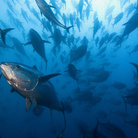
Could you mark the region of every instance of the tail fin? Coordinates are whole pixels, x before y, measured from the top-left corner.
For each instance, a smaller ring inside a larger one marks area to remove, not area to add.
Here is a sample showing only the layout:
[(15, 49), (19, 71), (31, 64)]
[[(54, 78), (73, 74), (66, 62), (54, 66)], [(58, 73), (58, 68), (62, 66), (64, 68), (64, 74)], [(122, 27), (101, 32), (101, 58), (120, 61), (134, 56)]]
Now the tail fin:
[(14, 29), (15, 28), (8, 28), (10, 29), (6, 29), (2, 30), (1, 34), (1, 38), (4, 44), (5, 44), (5, 35), (10, 31)]
[(65, 110), (63, 101), (62, 103), (61, 101), (63, 109), (63, 113), (64, 119), (65, 127), (66, 129), (66, 122), (65, 111), (64, 113)]
[(132, 53), (130, 52), (128, 52), (128, 53), (130, 57)]
[(61, 101), (62, 106), (63, 110), (64, 121), (65, 125), (61, 132), (58, 134), (57, 138), (63, 138), (63, 135), (66, 128), (66, 122), (65, 111), (64, 113), (65, 110), (63, 101)]
[(69, 33), (69, 29), (73, 27), (74, 26), (68, 26), (70, 27), (66, 27), (67, 32)]
[(64, 105), (63, 111), (64, 110), (66, 112), (71, 113), (72, 111), (72, 107), (71, 102), (66, 101), (68, 100), (63, 100), (65, 101), (62, 101), (62, 107)]

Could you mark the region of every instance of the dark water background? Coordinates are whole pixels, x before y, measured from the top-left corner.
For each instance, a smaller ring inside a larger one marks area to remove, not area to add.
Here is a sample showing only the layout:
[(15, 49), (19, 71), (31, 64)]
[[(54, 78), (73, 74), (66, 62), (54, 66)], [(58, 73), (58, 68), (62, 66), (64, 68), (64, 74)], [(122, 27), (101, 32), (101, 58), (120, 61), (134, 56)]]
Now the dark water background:
[[(54, 53), (53, 47), (57, 45), (53, 37), (60, 37), (58, 36), (53, 36), (50, 31), (44, 28), (41, 20), (46, 18), (41, 14), (34, 0), (28, 0), (30, 3), (30, 10), (24, 0), (19, 1), (13, 0), (0, 0), (0, 29), (11, 28), (16, 28), (6, 35), (6, 44), (12, 47), (13, 45), (12, 37), (16, 37), (23, 45), (29, 41), (28, 35), (31, 28), (35, 29), (43, 39), (51, 42), (51, 44), (45, 44), (45, 49), (48, 62), (48, 67), (46, 71), (45, 67), (45, 63), (37, 53), (33, 51), (32, 45), (23, 46), (29, 58), (27, 58), (19, 52), (16, 47), (12, 48), (0, 47), (0, 62), (16, 62), (25, 64), (29, 66), (33, 66), (36, 65), (38, 69), (45, 74), (56, 73), (62, 73), (62, 75), (51, 80), (56, 90), (59, 99), (67, 98), (71, 101), (73, 108), (72, 113), (66, 113), (67, 127), (64, 133), (64, 138), (79, 138), (83, 137), (82, 129), (78, 129), (81, 127), (85, 130), (85, 137), (89, 131), (94, 129), (97, 123), (97, 119), (101, 123), (111, 122), (117, 126), (130, 138), (138, 138), (138, 132), (137, 130), (138, 124), (137, 120), (137, 127), (126, 122), (128, 121), (136, 119), (136, 115), (138, 115), (137, 106), (132, 106), (127, 103), (127, 113), (126, 111), (124, 101), (122, 97), (123, 96), (127, 95), (129, 89), (136, 87), (133, 78), (133, 71), (136, 72), (136, 69), (129, 62), (138, 63), (137, 51), (129, 55), (128, 52), (131, 52), (138, 43), (138, 30), (136, 29), (129, 34), (122, 42), (121, 45), (115, 46), (117, 40), (113, 43), (104, 43), (101, 48), (106, 47), (106, 49), (100, 56), (96, 56), (101, 49), (98, 42), (97, 47), (95, 41), (98, 36), (100, 41), (108, 32), (109, 34), (116, 32), (116, 36), (121, 37), (125, 27), (122, 25), (125, 23), (133, 16), (136, 11), (137, 1), (135, 0), (106, 0), (98, 3), (95, 2), (96, 0), (83, 1), (84, 4), (82, 10), (82, 18), (78, 12), (76, 7), (80, 1), (74, 0), (66, 1), (66, 9), (64, 2), (57, 0), (56, 3), (61, 14), (61, 17), (54, 8), (53, 10), (57, 19), (64, 24), (62, 15), (65, 13), (67, 20), (67, 26), (71, 25), (70, 21), (71, 19), (70, 14), (73, 14), (73, 28), (71, 28), (69, 34), (62, 28), (50, 23), (53, 33), (55, 28), (58, 28), (63, 36), (67, 44), (64, 44), (61, 40), (59, 51)], [(41, 116), (37, 116), (33, 114), (34, 105), (27, 113), (25, 110), (25, 99), (16, 93), (11, 93), (11, 88), (3, 76), (0, 81), (0, 134), (2, 138), (27, 138), (38, 137), (55, 138), (64, 127), (64, 122), (63, 113), (56, 111), (52, 111), (52, 119), (51, 117), (49, 109), (45, 107)], [(80, 90), (86, 92), (90, 92), (94, 95), (94, 99), (99, 98), (99, 101), (94, 104), (83, 99), (83, 95), (79, 100), (73, 100), (79, 92), (77, 83), (65, 72), (70, 62), (70, 50), (75, 47), (79, 47), (82, 43), (83, 37), (88, 38), (87, 52), (90, 52), (90, 56), (87, 60), (86, 57), (87, 53), (80, 59), (76, 62), (72, 62), (78, 70), (82, 70), (78, 73)], [(110, 76), (101, 83), (89, 81), (87, 80), (94, 77), (92, 70), (93, 68), (97, 70), (109, 72)], [(97, 11), (97, 15), (98, 21), (102, 23), (94, 37), (93, 38), (94, 24), (94, 15)], [(124, 14), (121, 20), (113, 27), (115, 17), (123, 11)], [(126, 85), (125, 88), (121, 89), (113, 87), (114, 82), (120, 82)], [(105, 12), (113, 5), (115, 6), (113, 12), (106, 17), (105, 16)], [(80, 33), (77, 27), (76, 20), (78, 17), (81, 22)], [(127, 7), (133, 3), (133, 10), (129, 15)], [(87, 20), (86, 9), (89, 4), (90, 6), (90, 14)], [(105, 131), (100, 125), (98, 130), (105, 134), (110, 133)], [(28, 17), (26, 21), (21, 10), (22, 9), (27, 13)], [(112, 14), (111, 22), (108, 25), (108, 17)], [(80, 40), (76, 43), (77, 39), (80, 35)], [(74, 37), (74, 41), (69, 38)], [(104, 53), (106, 57), (101, 57)], [(123, 111), (123, 115), (118, 114)], [(61, 55), (64, 57), (62, 62)], [(34, 17), (38, 14), (38, 18)], [(126, 113), (129, 116), (125, 117)]]

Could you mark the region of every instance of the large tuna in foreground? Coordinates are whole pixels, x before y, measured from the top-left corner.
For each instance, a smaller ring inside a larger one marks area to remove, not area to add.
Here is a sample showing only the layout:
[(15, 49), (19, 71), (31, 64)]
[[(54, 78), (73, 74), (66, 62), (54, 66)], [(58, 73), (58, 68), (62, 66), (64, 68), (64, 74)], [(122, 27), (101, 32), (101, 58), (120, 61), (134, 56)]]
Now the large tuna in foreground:
[(11, 85), (12, 89), (11, 91), (15, 91), (20, 94), (20, 95), (26, 99), (26, 111), (28, 111), (32, 104), (33, 103), (37, 109), (38, 107), (36, 106), (41, 105), (47, 107), (51, 110), (53, 109), (64, 112), (64, 111), (71, 112), (72, 110), (70, 104), (64, 101), (64, 102), (59, 101), (54, 88), (52, 84), (49, 81), (50, 78), (60, 75), (61, 74), (53, 74), (45, 76), (41, 75), (43, 74), (37, 70), (36, 67), (32, 67), (32, 68), (21, 64), (15, 63), (2, 63), (0, 66), (2, 72), (8, 83)]

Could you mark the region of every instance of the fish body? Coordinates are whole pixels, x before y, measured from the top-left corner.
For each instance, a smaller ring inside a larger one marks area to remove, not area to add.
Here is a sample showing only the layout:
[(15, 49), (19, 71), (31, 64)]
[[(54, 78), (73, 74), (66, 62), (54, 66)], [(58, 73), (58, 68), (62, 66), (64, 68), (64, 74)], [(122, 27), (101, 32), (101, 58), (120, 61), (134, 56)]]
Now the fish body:
[(42, 14), (51, 22), (67, 30), (68, 34), (69, 33), (69, 29), (73, 26), (67, 27), (59, 22), (56, 18), (51, 9), (51, 7), (54, 7), (49, 5), (43, 0), (35, 0), (41, 12), (41, 14)]
[(46, 64), (46, 68), (47, 67), (47, 63), (48, 61), (46, 57), (44, 43), (51, 43), (48, 41), (42, 40), (42, 39), (38, 33), (33, 29), (30, 29), (30, 33), (29, 31), (31, 41), (25, 44), (25, 45), (32, 44), (32, 45), (34, 49), (34, 51), (36, 51), (44, 60)]
[(38, 109), (38, 105), (41, 105), (47, 107), (51, 110), (54, 109), (60, 111), (66, 110), (66, 108), (67, 102), (64, 106), (64, 108), (63, 109), (62, 102), (60, 102), (56, 94), (56, 92), (53, 85), (49, 81), (49, 79), (58, 75), (61, 75), (59, 74), (53, 74), (45, 76), (34, 67), (31, 68), (31, 67), (21, 64), (17, 63), (2, 63), (0, 66), (2, 72), (7, 81), (11, 86), (12, 88), (12, 92), (15, 91), (20, 95), (26, 99), (26, 111), (28, 111), (32, 104), (32, 102), (35, 106), (37, 110)]

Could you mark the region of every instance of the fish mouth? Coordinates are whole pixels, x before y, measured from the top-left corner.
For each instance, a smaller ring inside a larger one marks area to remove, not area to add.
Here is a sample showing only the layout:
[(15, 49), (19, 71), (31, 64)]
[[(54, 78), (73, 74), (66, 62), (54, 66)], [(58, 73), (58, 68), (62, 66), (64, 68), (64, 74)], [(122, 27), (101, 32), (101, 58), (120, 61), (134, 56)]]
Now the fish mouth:
[(2, 62), (0, 66), (0, 67), (3, 73), (3, 70), (4, 72), (6, 65), (7, 67), (7, 63), (3, 62)]
[(2, 72), (5, 78), (8, 79), (9, 77), (9, 75), (8, 75), (10, 71), (8, 65), (9, 67), (8, 63), (4, 62), (2, 62), (0, 66)]

